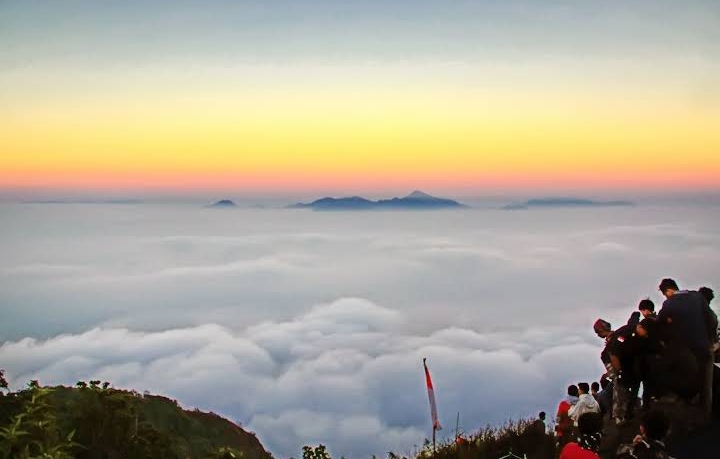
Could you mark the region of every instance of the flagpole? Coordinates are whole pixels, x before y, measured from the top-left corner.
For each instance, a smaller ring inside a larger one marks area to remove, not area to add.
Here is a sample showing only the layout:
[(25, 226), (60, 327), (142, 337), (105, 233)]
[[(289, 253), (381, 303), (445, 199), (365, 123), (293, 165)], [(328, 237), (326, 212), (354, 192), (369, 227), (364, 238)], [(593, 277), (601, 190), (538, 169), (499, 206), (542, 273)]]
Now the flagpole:
[(433, 456), (435, 456), (436, 450), (436, 430), (434, 426), (433, 427), (432, 441), (433, 445)]
[(442, 428), (441, 427), (438, 417), (435, 398), (434, 393), (434, 389), (430, 374), (426, 362), (427, 358), (423, 358), (423, 364), (425, 375), (431, 414), (433, 433), (432, 431), (433, 451), (433, 455), (435, 455), (436, 449), (436, 431)]
[(460, 412), (457, 413), (456, 426), (456, 437), (455, 435), (456, 443), (459, 437), (459, 426)]

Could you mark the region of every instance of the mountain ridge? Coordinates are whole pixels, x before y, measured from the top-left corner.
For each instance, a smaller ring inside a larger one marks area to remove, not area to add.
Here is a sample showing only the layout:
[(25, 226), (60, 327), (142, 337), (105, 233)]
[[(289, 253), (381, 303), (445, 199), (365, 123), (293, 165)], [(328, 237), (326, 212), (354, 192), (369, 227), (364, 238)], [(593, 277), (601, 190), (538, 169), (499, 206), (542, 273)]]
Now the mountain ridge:
[(349, 211), (354, 210), (432, 210), (449, 209), (453, 208), (457, 209), (467, 207), (464, 205), (451, 199), (436, 197), (415, 189), (414, 191), (403, 197), (395, 197), (387, 199), (380, 199), (376, 201), (370, 200), (361, 196), (354, 196), (337, 198), (333, 197), (324, 197), (313, 201), (309, 203), (298, 203), (289, 205), (288, 208), (297, 209), (308, 209), (324, 211), (337, 210)]

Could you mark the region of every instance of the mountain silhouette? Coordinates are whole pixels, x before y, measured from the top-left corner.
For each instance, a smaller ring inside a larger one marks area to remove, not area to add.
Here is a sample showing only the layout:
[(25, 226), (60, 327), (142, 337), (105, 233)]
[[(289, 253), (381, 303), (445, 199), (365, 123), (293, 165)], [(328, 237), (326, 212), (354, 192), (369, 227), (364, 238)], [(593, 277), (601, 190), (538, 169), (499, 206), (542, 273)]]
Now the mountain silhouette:
[(310, 203), (299, 203), (288, 206), (290, 208), (301, 209), (324, 210), (340, 210), (344, 211), (353, 210), (433, 210), (438, 209), (461, 208), (466, 207), (454, 200), (435, 197), (421, 191), (416, 190), (404, 197), (396, 197), (389, 199), (384, 199), (373, 201), (359, 196), (345, 197), (340, 198), (326, 197), (316, 200)]
[(213, 204), (208, 206), (208, 207), (213, 208), (233, 208), (238, 206), (231, 200), (227, 199), (223, 199), (218, 201)]

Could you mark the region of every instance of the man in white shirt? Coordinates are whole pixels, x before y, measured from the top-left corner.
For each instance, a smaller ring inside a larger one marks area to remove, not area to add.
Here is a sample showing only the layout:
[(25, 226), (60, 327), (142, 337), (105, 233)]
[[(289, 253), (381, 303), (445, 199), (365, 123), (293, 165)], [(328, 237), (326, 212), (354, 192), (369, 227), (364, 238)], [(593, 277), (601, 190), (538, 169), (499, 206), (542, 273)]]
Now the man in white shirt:
[(590, 388), (589, 384), (585, 382), (582, 382), (577, 385), (580, 394), (578, 402), (573, 406), (572, 406), (568, 412), (569, 417), (573, 420), (574, 423), (577, 427), (578, 420), (581, 415), (587, 412), (600, 413), (600, 407), (598, 403), (590, 393)]

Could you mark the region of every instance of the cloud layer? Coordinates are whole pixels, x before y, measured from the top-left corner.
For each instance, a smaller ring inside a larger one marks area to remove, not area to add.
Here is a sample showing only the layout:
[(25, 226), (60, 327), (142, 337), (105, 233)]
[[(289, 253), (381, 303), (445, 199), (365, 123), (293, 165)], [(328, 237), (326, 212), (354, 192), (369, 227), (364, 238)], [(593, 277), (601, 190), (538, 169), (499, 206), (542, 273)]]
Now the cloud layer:
[(598, 361), (599, 345), (590, 328), (599, 315), (616, 324), (625, 320), (641, 298), (648, 296), (659, 301), (655, 286), (661, 277), (674, 276), (685, 286), (720, 285), (720, 221), (714, 208), (652, 207), (505, 212), (486, 209), (436, 213), (319, 213), (284, 210), (243, 210), (219, 212), (183, 204), (107, 205), (1, 205), (0, 314), (0, 363), (17, 385), (35, 377), (49, 385), (93, 378), (112, 381), (116, 386), (167, 394), (188, 406), (217, 411), (253, 430), (279, 456), (298, 456), (302, 444), (324, 442), (338, 455), (359, 456), (409, 451), (428, 435), (429, 419), (421, 369), (421, 357), (430, 358), (442, 419), (450, 426), (459, 410), (465, 429), (554, 409), (568, 383), (597, 378), (602, 368)]
[(316, 307), (288, 322), (265, 322), (236, 332), (216, 324), (158, 332), (135, 332), (124, 329), (96, 328), (81, 334), (63, 335), (44, 341), (27, 338), (0, 346), (0, 359), (17, 385), (31, 379), (71, 385), (79, 379), (111, 380), (113, 385), (175, 396), (183, 405), (215, 410), (257, 432), (269, 449), (284, 457), (299, 454), (300, 445), (324, 442), (335, 452), (356, 457), (393, 451), (404, 452), (421, 443), (428, 431), (428, 412), (421, 362), (422, 357), (429, 357), (435, 380), (443, 418), (449, 427), (456, 412), (461, 411), (464, 425), (471, 428), (502, 421), (511, 416), (529, 416), (542, 409), (550, 411), (566, 383), (579, 377), (592, 378), (601, 373), (597, 346), (585, 337), (571, 335), (565, 330), (527, 330), (515, 333), (480, 334), (470, 329), (446, 328), (425, 336), (404, 333), (407, 316), (362, 299), (347, 298)]

